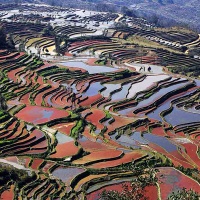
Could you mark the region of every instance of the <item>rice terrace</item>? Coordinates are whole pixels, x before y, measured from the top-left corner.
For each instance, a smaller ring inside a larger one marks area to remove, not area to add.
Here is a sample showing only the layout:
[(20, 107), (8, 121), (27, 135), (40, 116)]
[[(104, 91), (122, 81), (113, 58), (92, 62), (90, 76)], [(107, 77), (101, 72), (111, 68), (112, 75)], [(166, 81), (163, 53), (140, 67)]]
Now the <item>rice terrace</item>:
[(200, 200), (200, 195), (200, 34), (195, 31), (180, 27), (163, 28), (140, 17), (131, 17), (122, 13), (94, 11), (46, 5), (44, 4), (12, 3), (0, 5), (0, 199), (5, 200), (79, 200), (119, 200), (171, 200), (175, 199)]

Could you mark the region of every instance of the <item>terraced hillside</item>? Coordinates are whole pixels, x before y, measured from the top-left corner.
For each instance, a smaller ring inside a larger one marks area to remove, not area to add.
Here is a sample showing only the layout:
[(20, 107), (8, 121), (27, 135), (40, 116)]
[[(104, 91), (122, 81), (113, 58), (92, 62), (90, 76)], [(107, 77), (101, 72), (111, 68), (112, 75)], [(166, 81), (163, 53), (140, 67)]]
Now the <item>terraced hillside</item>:
[[(150, 46), (142, 46), (121, 38), (122, 32), (133, 36), (132, 23), (124, 30), (104, 28), (115, 22), (117, 16), (109, 16), (111, 21), (105, 22), (102, 14), (98, 28), (85, 26), (78, 24), (68, 24), (67, 20), (63, 19), (64, 26), (57, 24), (51, 28), (53, 35), (43, 36), (43, 30), (49, 27), (49, 23), (28, 23), (25, 27), (24, 22), (3, 20), (4, 30), (7, 36), (12, 35), (13, 44), (20, 50), (0, 49), (0, 157), (1, 169), (0, 194), (2, 199), (93, 199), (99, 199), (101, 194), (105, 190), (115, 190), (122, 191), (122, 186), (125, 182), (130, 187), (131, 180), (136, 180), (140, 177), (150, 181), (154, 177), (155, 182), (144, 187), (143, 195), (150, 200), (160, 199), (165, 200), (173, 193), (184, 188), (200, 193), (199, 179), (200, 161), (199, 157), (200, 137), (200, 116), (199, 109), (200, 81), (191, 77), (169, 72), (177, 70), (177, 66), (188, 68), (199, 64), (199, 59), (187, 56), (179, 47), (175, 49), (169, 47), (165, 49), (157, 48)], [(172, 33), (161, 34), (158, 30), (158, 37), (167, 38), (171, 41), (178, 36), (184, 39), (182, 45), (195, 41), (199, 37), (194, 33), (190, 36), (182, 32), (178, 34)], [(87, 18), (87, 20), (97, 20), (96, 15)], [(78, 20), (78, 14), (71, 20)], [(80, 12), (83, 16), (83, 11), (73, 11), (69, 12)], [(56, 44), (58, 36), (61, 42)], [(163, 67), (164, 61), (169, 63)]]

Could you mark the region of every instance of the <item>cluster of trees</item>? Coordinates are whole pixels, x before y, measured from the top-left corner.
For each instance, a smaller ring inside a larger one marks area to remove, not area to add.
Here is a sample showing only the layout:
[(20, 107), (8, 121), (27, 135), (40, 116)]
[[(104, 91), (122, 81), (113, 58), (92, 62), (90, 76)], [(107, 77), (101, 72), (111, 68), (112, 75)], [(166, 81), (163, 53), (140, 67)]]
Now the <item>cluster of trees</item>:
[(55, 43), (56, 51), (58, 55), (61, 53), (62, 53), (61, 45), (64, 41), (64, 45), (63, 43), (62, 48), (67, 48), (68, 46), (68, 41), (69, 37), (66, 35), (56, 35), (54, 31), (52, 26), (49, 24), (48, 23), (47, 27), (42, 30), (42, 36), (47, 37), (54, 37)]
[[(59, 55), (63, 53), (62, 49), (65, 49), (65, 52), (67, 47), (68, 49), (68, 36), (64, 36), (58, 35), (56, 36), (55, 37), (55, 47), (57, 55)], [(63, 46), (62, 43), (62, 42), (64, 42)]]
[(193, 189), (188, 190), (185, 188), (181, 189), (183, 190), (178, 190), (177, 192), (173, 192), (168, 199), (169, 200), (198, 200), (200, 199), (200, 195), (196, 192), (192, 190)]
[(119, 22), (115, 22), (113, 28), (118, 29), (123, 29), (128, 28), (128, 24), (127, 23)]
[(122, 7), (121, 8), (121, 13), (127, 16), (132, 17), (136, 17), (136, 15), (134, 11), (135, 10), (130, 9), (125, 6), (124, 6)]
[(46, 37), (54, 36), (54, 33), (53, 28), (49, 23), (48, 26), (42, 30), (42, 34), (45, 38)]
[(199, 182), (200, 182), (200, 181), (199, 177), (194, 175), (195, 174), (200, 174), (200, 171), (196, 168), (191, 168), (193, 169), (189, 168), (184, 168), (183, 166), (179, 166), (176, 168), (185, 174), (193, 178)]
[[(108, 191), (104, 190), (100, 195), (100, 199), (105, 200), (148, 200), (149, 198), (145, 196), (145, 188), (148, 186), (156, 185), (156, 184), (158, 180), (155, 173), (159, 170), (157, 170), (153, 168), (149, 168), (144, 171), (139, 171), (137, 172), (141, 174), (131, 182), (130, 187), (126, 184), (122, 184), (122, 192), (119, 192), (114, 190)], [(176, 192), (171, 192), (173, 193), (169, 196), (168, 200), (199, 200), (200, 196), (197, 192), (193, 191), (192, 189), (188, 190), (185, 188), (181, 189)], [(144, 174), (146, 175), (141, 175)]]
[[(159, 158), (158, 160), (154, 159), (146, 160), (147, 161), (140, 163), (130, 164), (128, 165), (123, 167), (124, 170), (128, 170), (133, 172), (135, 179), (133, 179), (130, 185), (124, 184), (122, 186), (122, 192), (114, 191), (108, 191), (104, 190), (100, 195), (100, 199), (105, 200), (148, 200), (148, 199), (145, 195), (145, 188), (148, 186), (155, 186), (158, 182), (158, 180), (156, 174), (159, 170), (159, 169), (155, 167), (159, 165)], [(169, 197), (168, 200), (199, 200), (200, 196), (200, 194), (192, 190), (187, 190), (186, 188), (182, 188), (184, 189), (181, 189), (176, 192), (172, 192)], [(191, 175), (192, 172), (198, 172), (198, 170), (196, 169), (190, 169), (184, 168), (180, 166), (178, 169), (185, 172), (186, 174)], [(166, 164), (161, 164), (161, 166), (170, 166), (173, 164), (171, 163), (164, 163)]]
[(199, 77), (200, 75), (200, 68), (199, 68), (200, 66), (199, 65), (195, 65), (191, 67), (184, 66), (173, 68), (172, 71), (173, 73), (186, 75), (187, 77), (187, 75), (195, 77)]
[(30, 174), (26, 171), (15, 168), (10, 165), (5, 164), (0, 164), (0, 186), (3, 186), (7, 184), (8, 182), (17, 183), (19, 187), (26, 184), (36, 178), (36, 176), (33, 172), (33, 174)]
[(145, 196), (145, 189), (146, 187), (151, 185), (155, 185), (157, 181), (157, 177), (155, 175), (157, 171), (156, 169), (152, 168), (145, 169), (135, 168), (135, 172), (133, 172), (139, 175), (134, 179), (132, 181), (130, 187), (126, 184), (123, 184), (122, 187), (123, 188), (122, 192), (114, 191), (108, 191), (104, 190), (100, 195), (101, 199), (106, 200), (145, 200), (149, 199)]
[(13, 49), (14, 47), (14, 43), (12, 37), (12, 35), (11, 34), (7, 34), (6, 36), (5, 30), (0, 24), (0, 49), (4, 49), (6, 48)]

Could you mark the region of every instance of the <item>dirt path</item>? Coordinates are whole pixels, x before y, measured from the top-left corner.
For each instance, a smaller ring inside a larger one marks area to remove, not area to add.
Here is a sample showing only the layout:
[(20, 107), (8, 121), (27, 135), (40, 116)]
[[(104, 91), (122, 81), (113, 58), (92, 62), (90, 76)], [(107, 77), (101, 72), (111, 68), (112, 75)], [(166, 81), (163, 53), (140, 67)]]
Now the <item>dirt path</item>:
[(119, 22), (119, 20), (124, 16), (122, 14), (118, 14), (118, 16), (115, 20), (115, 22)]
[(3, 163), (11, 165), (16, 168), (19, 169), (28, 170), (30, 170), (21, 165), (13, 162), (8, 161), (4, 159), (0, 159), (0, 162)]
[(200, 38), (200, 34), (198, 34), (199, 38), (196, 40), (192, 42), (184, 44), (184, 46), (187, 46), (188, 48), (185, 52), (186, 55), (188, 55), (190, 48), (194, 46), (199, 42), (200, 42)]
[[(130, 67), (135, 68), (136, 71), (141, 73), (144, 74), (154, 74), (152, 75), (159, 74), (167, 74), (167, 72), (165, 71), (163, 71), (163, 67), (158, 65), (143, 64), (139, 63), (134, 63), (128, 64), (130, 63), (124, 63), (125, 65)], [(151, 70), (150, 72), (147, 70), (149, 66), (150, 68), (151, 66)]]

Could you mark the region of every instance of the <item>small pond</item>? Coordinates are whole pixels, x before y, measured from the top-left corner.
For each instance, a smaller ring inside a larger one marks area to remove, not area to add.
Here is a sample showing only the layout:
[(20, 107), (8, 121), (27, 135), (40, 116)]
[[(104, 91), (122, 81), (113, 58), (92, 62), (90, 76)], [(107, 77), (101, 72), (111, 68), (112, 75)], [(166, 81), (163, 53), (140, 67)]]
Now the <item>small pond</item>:
[(181, 124), (185, 124), (193, 122), (200, 122), (200, 115), (197, 113), (188, 112), (177, 108), (178, 107), (174, 106), (172, 112), (167, 115), (164, 117), (166, 121), (172, 125), (173, 126), (175, 126)]
[(64, 182), (69, 182), (76, 176), (81, 173), (85, 171), (85, 170), (81, 168), (70, 167), (66, 168), (68, 167), (60, 167), (56, 169), (52, 172), (53, 177), (54, 176), (57, 177), (57, 178), (62, 180)]
[(167, 151), (170, 152), (175, 151), (177, 150), (177, 146), (173, 144), (165, 137), (158, 136), (148, 133), (146, 133), (143, 135), (144, 139), (148, 140), (150, 142), (162, 147), (163, 148)]
[(86, 70), (91, 74), (99, 73), (112, 72), (116, 71), (117, 69), (109, 67), (103, 66), (92, 66), (88, 65), (83, 62), (75, 61), (70, 61), (66, 62), (58, 63), (58, 64), (70, 67), (74, 67), (81, 68)]
[(71, 142), (75, 140), (71, 137), (64, 134), (60, 132), (57, 132), (56, 134), (56, 138), (58, 142), (58, 144), (62, 144), (67, 142)]
[(82, 95), (83, 97), (88, 96), (93, 96), (99, 93), (99, 89), (100, 91), (103, 87), (100, 82), (94, 82), (96, 83), (92, 83), (89, 87), (86, 92), (82, 93)]

